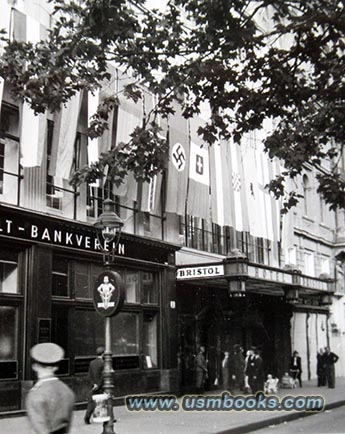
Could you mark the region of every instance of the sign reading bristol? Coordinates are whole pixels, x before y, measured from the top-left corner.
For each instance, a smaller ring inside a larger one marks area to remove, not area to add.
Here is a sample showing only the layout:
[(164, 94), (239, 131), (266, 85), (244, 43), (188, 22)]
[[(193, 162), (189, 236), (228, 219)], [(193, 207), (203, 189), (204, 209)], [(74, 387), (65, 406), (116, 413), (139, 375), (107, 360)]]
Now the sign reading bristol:
[(96, 311), (100, 314), (104, 316), (112, 316), (116, 314), (121, 308), (124, 300), (124, 295), (123, 282), (121, 276), (117, 273), (113, 271), (108, 270), (101, 273), (97, 278), (94, 286), (93, 295), (93, 301)]
[(224, 265), (208, 265), (206, 266), (185, 267), (177, 270), (176, 278), (179, 280), (190, 279), (210, 277), (219, 277), (224, 276)]

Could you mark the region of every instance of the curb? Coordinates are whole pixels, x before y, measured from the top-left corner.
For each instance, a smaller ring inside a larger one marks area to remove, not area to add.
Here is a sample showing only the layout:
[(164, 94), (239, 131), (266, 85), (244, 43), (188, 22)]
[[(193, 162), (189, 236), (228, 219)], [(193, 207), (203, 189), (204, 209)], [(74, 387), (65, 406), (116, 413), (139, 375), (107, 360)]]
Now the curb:
[[(230, 429), (217, 432), (216, 434), (244, 434), (259, 430), (267, 427), (271, 425), (277, 425), (281, 424), (285, 422), (293, 421), (302, 418), (312, 416), (316, 414), (321, 414), (318, 412), (295, 412), (284, 415), (273, 417), (269, 419), (264, 420), (250, 423), (246, 425), (235, 427)], [(331, 410), (345, 405), (345, 400), (341, 400), (325, 405), (323, 412), (327, 410)]]

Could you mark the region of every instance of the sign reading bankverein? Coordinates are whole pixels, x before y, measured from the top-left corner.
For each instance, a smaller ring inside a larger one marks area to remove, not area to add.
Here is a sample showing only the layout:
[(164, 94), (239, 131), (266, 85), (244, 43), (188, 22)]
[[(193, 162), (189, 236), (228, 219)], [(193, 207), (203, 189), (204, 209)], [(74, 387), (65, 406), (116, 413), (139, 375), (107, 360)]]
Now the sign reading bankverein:
[(113, 271), (108, 270), (99, 274), (96, 280), (93, 291), (93, 300), (94, 306), (97, 312), (103, 316), (109, 317), (115, 315), (121, 308), (123, 304), (124, 299), (124, 295), (123, 282), (121, 276), (117, 273)]
[(31, 215), (11, 215), (4, 218), (1, 215), (0, 222), (0, 235), (9, 237), (61, 246), (92, 251), (110, 251), (116, 249), (116, 253), (123, 255), (125, 252), (124, 245), (120, 243), (116, 246), (111, 243), (106, 243), (102, 246), (96, 236), (96, 233), (91, 231), (87, 232), (81, 228), (78, 230), (77, 225), (73, 225), (66, 222), (64, 223), (57, 220), (51, 219), (47, 221)]

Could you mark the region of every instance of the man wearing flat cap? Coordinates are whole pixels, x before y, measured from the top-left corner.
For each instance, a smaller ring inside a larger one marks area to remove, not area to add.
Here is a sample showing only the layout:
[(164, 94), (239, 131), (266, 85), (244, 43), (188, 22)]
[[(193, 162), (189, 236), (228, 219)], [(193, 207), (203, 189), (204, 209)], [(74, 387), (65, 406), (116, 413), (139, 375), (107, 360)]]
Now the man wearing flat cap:
[(55, 373), (58, 368), (58, 363), (64, 356), (64, 350), (59, 346), (53, 343), (38, 344), (31, 348), (30, 354), (33, 361), (32, 368), (36, 373), (38, 380), (34, 387), (30, 390), (26, 400), (26, 409), (31, 426), (35, 434), (65, 434), (69, 432), (75, 399), (75, 395), (70, 388), (56, 377)]
[(96, 349), (96, 353), (97, 357), (90, 362), (88, 374), (88, 378), (92, 386), (91, 393), (89, 397), (86, 412), (84, 417), (84, 421), (86, 424), (90, 424), (90, 419), (96, 405), (92, 398), (93, 394), (101, 393), (103, 385), (103, 377), (104, 363), (103, 356), (105, 349), (101, 346)]

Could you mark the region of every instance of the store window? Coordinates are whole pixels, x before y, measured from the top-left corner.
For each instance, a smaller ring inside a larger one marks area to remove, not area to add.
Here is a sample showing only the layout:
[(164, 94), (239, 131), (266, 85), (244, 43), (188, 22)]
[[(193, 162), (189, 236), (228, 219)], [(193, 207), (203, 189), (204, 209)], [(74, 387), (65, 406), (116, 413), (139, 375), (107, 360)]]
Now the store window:
[(89, 276), (89, 264), (81, 262), (77, 262), (79, 263), (75, 263), (74, 278), (74, 289), (76, 298), (92, 298), (92, 291), (91, 284)]
[(144, 312), (143, 327), (143, 365), (146, 369), (150, 369), (157, 368), (158, 364), (158, 349), (157, 345), (158, 339), (158, 313), (152, 313)]
[(156, 281), (156, 277), (157, 277), (154, 273), (150, 272), (143, 272), (142, 284), (143, 290), (143, 303), (146, 304), (158, 304), (158, 286)]
[(65, 297), (69, 296), (68, 283), (68, 262), (66, 258), (53, 257), (52, 284), (52, 294), (55, 296), (60, 296)]
[[(75, 339), (74, 344), (76, 357), (93, 355), (97, 347), (104, 344), (104, 318), (94, 311), (84, 310), (77, 310), (75, 316), (75, 321), (78, 327), (75, 327)], [(126, 312), (121, 312), (111, 319), (112, 341), (112, 350), (113, 356), (135, 355), (139, 355), (139, 314)]]
[(95, 354), (96, 348), (99, 346), (104, 346), (104, 318), (98, 314), (93, 309), (92, 311), (86, 310), (76, 310), (74, 317), (74, 321), (77, 326), (74, 329), (74, 344), (75, 356), (89, 356)]
[(125, 276), (125, 299), (127, 303), (139, 303), (140, 301), (139, 295), (140, 291), (140, 273), (137, 271), (128, 271), (127, 269)]
[(17, 358), (18, 313), (16, 307), (4, 306), (0, 306), (0, 379), (13, 379), (17, 378), (18, 367)]
[(112, 332), (112, 351), (113, 355), (118, 356), (131, 355), (135, 355), (139, 354), (139, 316), (137, 313), (121, 312), (119, 314), (112, 318), (111, 324)]
[(0, 293), (18, 293), (18, 284), (17, 280), (18, 272), (17, 273), (18, 267), (18, 255), (12, 252), (0, 250)]
[(17, 358), (17, 308), (9, 306), (0, 306), (0, 361), (9, 360), (13, 360)]

